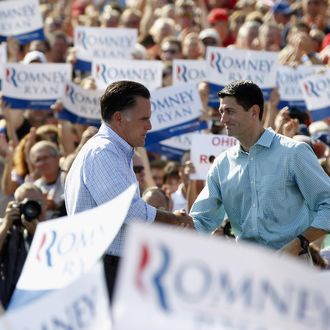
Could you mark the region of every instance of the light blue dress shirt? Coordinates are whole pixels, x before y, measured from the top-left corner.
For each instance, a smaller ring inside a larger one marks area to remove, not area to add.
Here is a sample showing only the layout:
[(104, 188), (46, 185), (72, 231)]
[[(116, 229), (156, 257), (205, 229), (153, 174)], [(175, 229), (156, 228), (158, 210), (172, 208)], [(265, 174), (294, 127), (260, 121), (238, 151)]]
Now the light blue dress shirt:
[(266, 129), (256, 144), (251, 147), (249, 153), (243, 151), (239, 144), (220, 154), (213, 163), (208, 175), (206, 185), (193, 205), (190, 214), (194, 220), (195, 226), (198, 231), (210, 232), (219, 226), (223, 219), (224, 210), (230, 220), (234, 232), (238, 239), (252, 241), (275, 249), (279, 249), (311, 226), (317, 228), (330, 231), (330, 179), (324, 172), (312, 150), (308, 145), (275, 133), (272, 129)]
[[(65, 199), (68, 216), (95, 207), (113, 199), (134, 183), (138, 185), (132, 166), (132, 158), (135, 150), (123, 139), (103, 122), (98, 133), (85, 144), (74, 161), (66, 179), (65, 188)], [(136, 221), (153, 222), (156, 215), (156, 209), (143, 201), (140, 197), (139, 189), (137, 189), (123, 226), (110, 246), (107, 253), (111, 255), (122, 256), (123, 243), (126, 235), (126, 224)], [(113, 216), (109, 214), (109, 222)]]

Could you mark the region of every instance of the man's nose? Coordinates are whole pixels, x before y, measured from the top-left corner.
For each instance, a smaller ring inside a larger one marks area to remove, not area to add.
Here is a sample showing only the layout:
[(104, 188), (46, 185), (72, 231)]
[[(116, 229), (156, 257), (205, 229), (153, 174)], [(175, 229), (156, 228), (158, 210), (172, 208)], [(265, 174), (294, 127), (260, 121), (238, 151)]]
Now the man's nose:
[(220, 122), (222, 123), (226, 123), (228, 120), (228, 116), (224, 111), (221, 115), (220, 113)]
[(146, 128), (148, 131), (152, 129), (152, 125), (150, 120), (148, 120)]

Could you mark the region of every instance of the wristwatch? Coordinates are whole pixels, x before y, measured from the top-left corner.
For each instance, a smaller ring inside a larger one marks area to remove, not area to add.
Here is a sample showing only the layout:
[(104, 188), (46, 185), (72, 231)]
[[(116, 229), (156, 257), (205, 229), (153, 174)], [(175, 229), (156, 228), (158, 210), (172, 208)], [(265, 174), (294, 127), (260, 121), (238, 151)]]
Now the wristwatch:
[(299, 239), (302, 250), (303, 251), (300, 251), (299, 255), (304, 254), (308, 252), (308, 248), (310, 244), (309, 240), (304, 236), (302, 235), (298, 235), (297, 238)]

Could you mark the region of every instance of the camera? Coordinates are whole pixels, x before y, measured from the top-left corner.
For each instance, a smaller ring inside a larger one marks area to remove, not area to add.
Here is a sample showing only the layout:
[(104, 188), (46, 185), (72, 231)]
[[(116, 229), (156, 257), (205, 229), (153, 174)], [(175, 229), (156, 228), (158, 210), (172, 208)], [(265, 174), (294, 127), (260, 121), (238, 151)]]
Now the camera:
[(42, 209), (40, 203), (36, 201), (27, 199), (18, 204), (18, 208), (20, 209), (21, 215), (24, 215), (26, 220), (29, 222), (30, 222), (39, 217), (42, 211)]

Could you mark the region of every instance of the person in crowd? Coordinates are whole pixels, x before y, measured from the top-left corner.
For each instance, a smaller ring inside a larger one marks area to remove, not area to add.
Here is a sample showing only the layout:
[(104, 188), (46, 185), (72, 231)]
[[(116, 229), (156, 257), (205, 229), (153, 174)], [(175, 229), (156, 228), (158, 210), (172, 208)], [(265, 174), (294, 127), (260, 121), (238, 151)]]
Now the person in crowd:
[(227, 10), (223, 8), (216, 8), (211, 10), (208, 16), (208, 21), (212, 28), (214, 28), (218, 33), (223, 46), (226, 47), (230, 45), (235, 43), (235, 39), (231, 33), (229, 25), (229, 19), (228, 10)]
[(222, 46), (222, 42), (219, 35), (215, 29), (211, 28), (206, 28), (208, 29), (204, 29), (199, 33), (198, 37), (200, 41), (201, 40), (205, 48), (209, 46), (217, 47), (221, 47)]
[(38, 187), (31, 183), (25, 183), (17, 188), (14, 195), (14, 201), (9, 202), (6, 209), (4, 217), (0, 221), (0, 302), (6, 308), (13, 293), (22, 270), (38, 222), (45, 220), (45, 200), (42, 192)]
[(275, 52), (280, 51), (281, 47), (281, 43), (282, 31), (280, 27), (280, 26), (270, 23), (264, 23), (264, 24), (260, 26), (258, 34), (258, 49), (264, 51), (271, 51)]
[(326, 33), (330, 32), (330, 28), (329, 23), (327, 19), (327, 14), (328, 4), (327, 0), (302, 0), (303, 17), (302, 18), (305, 23), (309, 25), (310, 28), (315, 28), (319, 29), (325, 33)]
[(246, 21), (239, 29), (236, 41), (234, 45), (230, 45), (230, 48), (234, 48), (246, 50), (256, 50), (257, 46), (255, 42), (257, 40), (259, 33), (260, 23), (255, 21)]
[(168, 37), (164, 38), (160, 46), (160, 59), (163, 61), (168, 62), (166, 61), (171, 61), (174, 59), (181, 59), (182, 57), (182, 46), (180, 41), (175, 37)]
[(64, 63), (66, 62), (66, 58), (68, 47), (68, 39), (65, 33), (63, 32), (58, 31), (53, 34), (49, 37), (50, 50), (47, 55), (48, 55), (48, 61), (51, 63)]
[(321, 168), (315, 155), (308, 145), (277, 134), (272, 129), (263, 127), (262, 121), (264, 102), (262, 91), (256, 84), (250, 81), (235, 81), (225, 86), (219, 93), (220, 101), (219, 111), (222, 123), (225, 125), (228, 135), (238, 139), (240, 143), (219, 155), (213, 163), (206, 180), (206, 185), (193, 205), (190, 214), (194, 219), (196, 230), (210, 232), (219, 226), (218, 216), (223, 206), (225, 210), (237, 239), (253, 242), (297, 256), (306, 252), (306, 246), (330, 231), (330, 180)]
[[(60, 157), (59, 150), (55, 143), (48, 141), (40, 141), (33, 145), (30, 151), (29, 156), (32, 165), (40, 176), (35, 182), (34, 180), (35, 185), (39, 187), (46, 196), (46, 203), (47, 209), (46, 218), (47, 220), (59, 216), (58, 211), (63, 208), (64, 200), (64, 177), (65, 173), (62, 172), (59, 165)], [(59, 215), (65, 215), (64, 213)]]
[(160, 46), (163, 40), (167, 37), (173, 37), (176, 35), (176, 31), (175, 22), (173, 19), (165, 17), (159, 17), (159, 18), (155, 20), (155, 21), (151, 27), (149, 33), (153, 39), (154, 45), (148, 48), (148, 52), (150, 59), (160, 59)]
[(150, 162), (150, 164), (151, 174), (156, 186), (160, 188), (162, 187), (164, 180), (164, 169), (166, 165), (166, 161), (160, 159), (158, 160), (154, 160)]
[(200, 39), (198, 38), (198, 34), (194, 32), (191, 32), (185, 36), (182, 42), (182, 54), (184, 59), (195, 60), (202, 60), (205, 52), (205, 48), (204, 45)]
[(274, 2), (274, 3), (271, 9), (271, 13), (273, 17), (274, 22), (279, 25), (283, 27), (287, 26), (291, 19), (294, 12), (294, 10), (287, 1), (283, 0), (278, 1)]
[[(142, 84), (130, 81), (118, 81), (109, 85), (100, 100), (102, 124), (97, 134), (84, 145), (75, 159), (67, 176), (65, 186), (65, 199), (68, 216), (100, 205), (114, 198), (130, 186), (136, 183), (136, 177), (132, 165), (132, 159), (135, 147), (143, 147), (147, 133), (152, 128), (150, 121), (151, 113), (150, 92)], [(147, 223), (158, 222), (182, 226), (193, 227), (192, 219), (184, 212), (178, 212), (172, 213), (156, 209), (143, 201), (140, 196), (138, 191), (136, 191), (123, 226), (110, 246), (104, 260), (106, 277), (110, 296), (112, 296), (118, 265), (122, 254), (123, 244), (126, 235), (127, 225), (136, 221), (142, 221)]]

